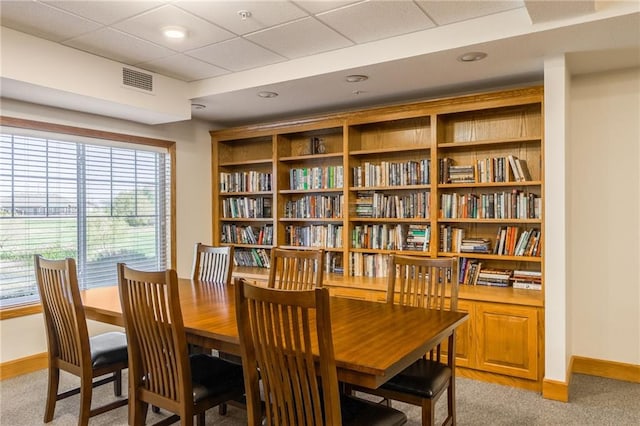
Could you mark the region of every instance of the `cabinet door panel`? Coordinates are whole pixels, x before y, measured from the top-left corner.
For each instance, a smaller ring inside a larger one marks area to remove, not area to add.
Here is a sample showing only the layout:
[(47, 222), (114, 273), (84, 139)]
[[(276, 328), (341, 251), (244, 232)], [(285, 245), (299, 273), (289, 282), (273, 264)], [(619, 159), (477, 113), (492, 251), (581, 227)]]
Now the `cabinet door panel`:
[[(456, 366), (463, 367), (470, 367), (471, 346), (472, 342), (471, 339), (473, 327), (472, 323), (473, 319), (471, 312), (474, 306), (470, 303), (459, 299), (458, 304), (458, 311), (461, 312), (469, 313), (469, 319), (456, 329)], [(445, 340), (442, 347), (445, 354), (448, 354), (447, 341)]]
[(477, 368), (487, 371), (531, 379), (537, 379), (537, 359), (538, 347), (537, 332), (538, 314), (535, 308), (483, 303), (478, 303), (476, 307), (476, 330), (475, 335), (477, 339), (476, 364)]

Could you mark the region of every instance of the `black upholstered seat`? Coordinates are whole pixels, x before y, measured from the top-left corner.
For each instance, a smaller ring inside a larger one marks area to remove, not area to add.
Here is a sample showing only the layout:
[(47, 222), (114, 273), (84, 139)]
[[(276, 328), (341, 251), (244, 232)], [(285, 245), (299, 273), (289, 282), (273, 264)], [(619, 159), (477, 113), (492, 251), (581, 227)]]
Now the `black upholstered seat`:
[(127, 362), (128, 355), (126, 334), (119, 332), (109, 332), (98, 335), (89, 338), (92, 366), (94, 368), (121, 362)]
[(443, 388), (447, 386), (451, 376), (451, 369), (446, 365), (440, 362), (430, 360), (430, 359), (421, 358), (388, 381), (381, 388), (398, 392), (417, 395), (423, 398), (432, 398), (440, 393)]
[(198, 402), (217, 395), (228, 393), (229, 389), (244, 387), (244, 382), (242, 366), (220, 358), (204, 354), (190, 355), (190, 363), (193, 388), (193, 392), (194, 402)]
[(403, 425), (407, 422), (407, 418), (405, 414), (399, 411), (391, 410), (387, 407), (382, 405), (358, 398), (355, 398), (341, 394), (340, 398), (342, 425), (345, 426), (396, 426)]

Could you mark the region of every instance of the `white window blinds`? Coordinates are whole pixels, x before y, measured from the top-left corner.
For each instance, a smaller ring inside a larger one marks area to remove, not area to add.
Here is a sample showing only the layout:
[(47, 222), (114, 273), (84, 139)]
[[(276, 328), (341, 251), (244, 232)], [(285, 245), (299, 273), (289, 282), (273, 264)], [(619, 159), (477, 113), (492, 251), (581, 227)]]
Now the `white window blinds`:
[(170, 267), (170, 240), (171, 184), (170, 159), (167, 151), (133, 144), (124, 146), (120, 143), (112, 145), (84, 143), (66, 140), (63, 135), (44, 137), (12, 133), (10, 128), (3, 128), (0, 141), (0, 307), (38, 300), (33, 267), (33, 254), (40, 254), (47, 258), (56, 259), (71, 257), (76, 259), (80, 286), (84, 288), (117, 284), (116, 262), (124, 262), (137, 269), (154, 270)]

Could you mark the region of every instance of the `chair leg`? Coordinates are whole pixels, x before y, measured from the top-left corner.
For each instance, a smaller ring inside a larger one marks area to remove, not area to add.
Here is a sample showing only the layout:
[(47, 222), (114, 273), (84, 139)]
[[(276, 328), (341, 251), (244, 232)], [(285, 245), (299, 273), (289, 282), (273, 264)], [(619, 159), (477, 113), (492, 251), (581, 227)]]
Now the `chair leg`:
[(226, 415), (227, 413), (227, 404), (225, 403), (221, 403), (218, 408), (219, 414), (220, 415)]
[(119, 370), (113, 373), (114, 381), (114, 394), (117, 398), (118, 397), (122, 395), (122, 372), (123, 371)]
[(204, 411), (196, 416), (197, 418), (197, 426), (205, 426), (205, 423), (206, 415)]
[[(130, 424), (137, 425), (144, 425), (146, 422), (147, 413), (148, 409), (148, 403), (138, 400), (132, 401), (130, 396), (129, 402), (130, 410)], [(131, 418), (133, 419), (133, 423), (131, 423)]]
[(91, 415), (91, 405), (93, 385), (92, 382), (92, 376), (86, 377), (81, 377), (80, 394), (80, 412), (78, 422), (78, 426), (84, 426), (88, 425), (89, 419)]
[(423, 399), (422, 404), (422, 426), (433, 426), (435, 423), (435, 401), (432, 399)]
[(46, 406), (45, 410), (44, 419), (44, 424), (52, 421), (55, 409), (57, 399), (57, 395), (59, 383), (60, 372), (58, 368), (50, 367), (48, 373), (48, 385)]
[(448, 401), (447, 403), (448, 411), (448, 415), (450, 420), (450, 424), (455, 425), (457, 424), (456, 415), (455, 392), (455, 380), (451, 378), (447, 392), (447, 397)]

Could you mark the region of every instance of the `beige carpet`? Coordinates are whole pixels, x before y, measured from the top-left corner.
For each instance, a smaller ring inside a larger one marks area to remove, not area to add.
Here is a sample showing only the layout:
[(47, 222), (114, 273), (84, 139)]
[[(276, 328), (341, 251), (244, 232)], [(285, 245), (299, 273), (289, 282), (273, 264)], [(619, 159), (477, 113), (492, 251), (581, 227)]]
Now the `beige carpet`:
[[(636, 384), (582, 375), (575, 375), (571, 385), (571, 403), (544, 400), (538, 393), (460, 378), (457, 381), (457, 416), (459, 425), (636, 425), (640, 425), (640, 384)], [(45, 370), (0, 382), (0, 426), (28, 426), (42, 424), (47, 375)], [(79, 397), (75, 396), (58, 402), (52, 426), (69, 426), (77, 424)], [(226, 426), (247, 424), (245, 411), (230, 406), (228, 416), (219, 416), (216, 408), (207, 412), (207, 424)], [(89, 424), (93, 426), (127, 425), (126, 406), (90, 419)], [(394, 407), (406, 412), (409, 418), (409, 425), (420, 425), (420, 410), (416, 407), (394, 402)], [(94, 404), (113, 398), (112, 388), (110, 384), (94, 390)], [(77, 378), (63, 373), (61, 380), (61, 388), (68, 389), (78, 384)], [(443, 415), (446, 408), (446, 395), (438, 402), (439, 416)], [(161, 418), (149, 411), (148, 425)]]

